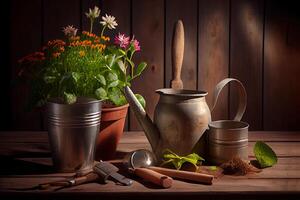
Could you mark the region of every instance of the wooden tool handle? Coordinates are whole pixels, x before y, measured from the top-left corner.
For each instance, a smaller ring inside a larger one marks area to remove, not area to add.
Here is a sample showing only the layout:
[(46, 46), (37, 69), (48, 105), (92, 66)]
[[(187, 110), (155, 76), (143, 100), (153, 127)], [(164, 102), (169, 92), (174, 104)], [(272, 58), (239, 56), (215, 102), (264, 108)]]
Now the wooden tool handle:
[(175, 25), (173, 36), (172, 47), (172, 61), (173, 75), (173, 79), (171, 83), (171, 87), (175, 89), (182, 89), (183, 87), (182, 81), (181, 78), (181, 71), (183, 59), (184, 49), (184, 29), (183, 24), (181, 20), (178, 20)]
[(189, 180), (201, 183), (209, 184), (213, 184), (212, 183), (214, 176), (200, 173), (195, 172), (183, 171), (158, 167), (150, 167), (147, 169), (149, 169), (171, 177), (176, 178), (182, 179)]
[(71, 185), (79, 185), (85, 183), (94, 181), (98, 179), (99, 178), (98, 174), (94, 173), (90, 173), (86, 175), (81, 177), (75, 178), (74, 181), (75, 183)]
[(154, 171), (146, 168), (135, 168), (134, 171), (134, 173), (138, 176), (155, 184), (163, 187), (164, 188), (170, 188), (172, 186), (173, 180), (172, 178)]

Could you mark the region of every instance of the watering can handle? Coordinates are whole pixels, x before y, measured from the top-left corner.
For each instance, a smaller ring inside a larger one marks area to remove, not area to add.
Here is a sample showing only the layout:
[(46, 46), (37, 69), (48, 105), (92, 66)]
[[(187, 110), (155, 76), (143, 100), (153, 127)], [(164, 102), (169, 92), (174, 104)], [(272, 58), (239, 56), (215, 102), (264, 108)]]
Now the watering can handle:
[(247, 94), (245, 88), (242, 83), (238, 80), (233, 78), (226, 78), (217, 84), (214, 90), (213, 99), (213, 105), (211, 111), (215, 108), (219, 95), (224, 87), (230, 82), (234, 82), (237, 83), (238, 89), (239, 98), (239, 102), (237, 112), (234, 118), (235, 121), (239, 121), (241, 120), (246, 109), (247, 103)]

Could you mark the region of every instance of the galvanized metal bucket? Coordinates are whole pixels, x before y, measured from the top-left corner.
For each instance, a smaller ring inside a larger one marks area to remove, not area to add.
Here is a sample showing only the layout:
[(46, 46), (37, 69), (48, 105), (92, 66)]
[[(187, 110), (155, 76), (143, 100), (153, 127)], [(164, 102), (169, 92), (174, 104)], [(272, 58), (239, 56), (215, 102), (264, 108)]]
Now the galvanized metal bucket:
[[(248, 130), (249, 124), (245, 122), (239, 121), (241, 120), (246, 109), (247, 103), (247, 94), (244, 86), (239, 80), (235, 79), (226, 79), (217, 84), (216, 88), (222, 88), (226, 86), (230, 82), (235, 83), (237, 87), (239, 96), (238, 108), (235, 116), (233, 120), (225, 120), (213, 121), (208, 124), (209, 131), (208, 132), (208, 140), (209, 160), (214, 164), (220, 164), (226, 162), (234, 157), (238, 157), (244, 160), (248, 160)], [(214, 92), (214, 99), (218, 99), (221, 89), (216, 89)], [(216, 101), (214, 101), (214, 106), (216, 105)]]
[(89, 98), (79, 97), (76, 103), (68, 105), (62, 103), (59, 98), (51, 99), (47, 105), (48, 127), (48, 131), (54, 167), (58, 172), (81, 172), (92, 169), (94, 161), (95, 142), (99, 132), (101, 115), (101, 101)]
[(234, 157), (238, 157), (244, 160), (248, 160), (248, 130), (249, 124), (245, 122), (229, 120), (222, 120), (218, 121), (214, 121), (209, 124), (209, 135), (208, 139), (209, 149), (209, 158), (211, 162), (218, 165), (227, 161)]

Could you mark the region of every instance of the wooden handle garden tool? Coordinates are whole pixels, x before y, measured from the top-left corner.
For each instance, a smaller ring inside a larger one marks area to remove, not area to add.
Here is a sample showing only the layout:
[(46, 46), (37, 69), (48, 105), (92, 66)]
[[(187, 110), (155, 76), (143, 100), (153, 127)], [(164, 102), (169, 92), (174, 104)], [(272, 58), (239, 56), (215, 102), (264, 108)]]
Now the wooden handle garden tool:
[(171, 169), (159, 167), (150, 166), (148, 169), (149, 169), (171, 177), (176, 178), (187, 180), (211, 185), (214, 178), (214, 176), (206, 174), (199, 173), (195, 172), (183, 171)]
[(164, 188), (169, 188), (172, 186), (173, 180), (171, 177), (162, 174), (147, 168), (135, 168), (134, 170), (133, 168), (133, 173), (138, 176), (148, 181)]
[(183, 59), (184, 51), (184, 29), (183, 24), (181, 20), (178, 20), (175, 25), (174, 29), (172, 45), (172, 65), (173, 75), (173, 79), (171, 82), (171, 88), (176, 89), (183, 89), (183, 83), (181, 79), (181, 71)]

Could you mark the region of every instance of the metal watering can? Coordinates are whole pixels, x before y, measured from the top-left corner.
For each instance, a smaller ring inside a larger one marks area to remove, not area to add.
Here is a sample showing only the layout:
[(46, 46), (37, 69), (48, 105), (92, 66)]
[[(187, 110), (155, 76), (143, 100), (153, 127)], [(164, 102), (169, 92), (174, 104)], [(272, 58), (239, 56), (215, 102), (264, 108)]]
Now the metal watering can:
[(165, 149), (169, 149), (179, 155), (186, 155), (193, 152), (200, 153), (204, 152), (205, 144), (200, 141), (205, 139), (203, 136), (205, 131), (208, 129), (208, 125), (211, 121), (211, 110), (213, 110), (216, 104), (219, 95), (222, 90), (229, 82), (233, 82), (237, 83), (239, 94), (239, 103), (237, 112), (234, 118), (235, 121), (240, 121), (246, 109), (247, 95), (244, 87), (239, 80), (231, 78), (226, 78), (217, 84), (214, 90), (213, 101), (213, 105), (210, 110), (205, 99), (208, 92), (191, 90), (173, 89), (167, 88), (156, 90), (160, 97), (155, 109), (153, 123), (142, 106), (138, 101), (129, 87), (125, 87), (125, 95), (127, 100), (139, 123), (143, 129), (156, 157), (160, 158)]

